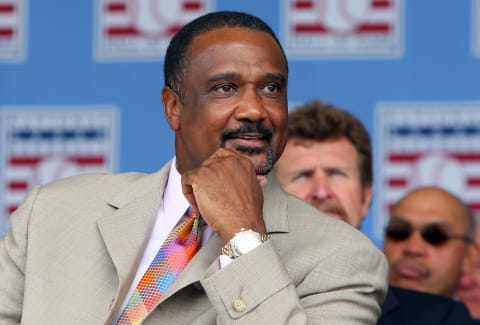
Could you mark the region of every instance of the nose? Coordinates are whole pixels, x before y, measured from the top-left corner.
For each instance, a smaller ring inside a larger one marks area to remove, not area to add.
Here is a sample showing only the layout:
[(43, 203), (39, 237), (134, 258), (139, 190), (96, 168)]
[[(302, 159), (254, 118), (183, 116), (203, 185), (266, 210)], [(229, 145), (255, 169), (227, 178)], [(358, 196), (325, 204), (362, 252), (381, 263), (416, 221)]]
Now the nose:
[(426, 250), (428, 245), (422, 237), (420, 232), (416, 229), (409, 238), (405, 240), (405, 242), (403, 248), (403, 252), (405, 256), (422, 256), (426, 254)]
[(317, 172), (313, 178), (311, 186), (311, 196), (314, 200), (315, 201), (322, 201), (327, 199), (332, 196), (331, 195), (332, 193), (330, 184), (328, 178), (322, 173)]
[(239, 101), (237, 109), (235, 111), (235, 118), (238, 120), (247, 120), (253, 122), (261, 121), (265, 119), (267, 115), (267, 112), (263, 102), (262, 97), (259, 93), (255, 87), (251, 86), (243, 88), (242, 94)]

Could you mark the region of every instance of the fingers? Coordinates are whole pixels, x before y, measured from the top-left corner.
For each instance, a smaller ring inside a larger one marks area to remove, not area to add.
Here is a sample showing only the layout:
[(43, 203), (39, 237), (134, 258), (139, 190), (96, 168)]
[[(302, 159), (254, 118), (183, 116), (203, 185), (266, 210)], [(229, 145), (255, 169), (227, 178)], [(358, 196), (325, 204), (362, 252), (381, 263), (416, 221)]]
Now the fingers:
[(208, 158), (200, 165), (206, 167), (216, 163), (221, 159), (226, 157), (233, 156), (239, 157), (243, 159), (248, 159), (229, 149), (221, 148), (217, 150)]
[(264, 175), (257, 175), (257, 179), (259, 182), (260, 186), (264, 187), (267, 183), (267, 177)]
[(218, 233), (222, 239), (228, 241), (234, 232), (242, 228), (255, 229), (260, 232), (265, 232), (265, 227), (262, 214), (263, 200), (263, 194), (261, 186), (266, 184), (267, 180), (266, 176), (255, 174), (253, 163), (247, 158), (228, 149), (220, 149), (216, 151), (197, 168), (188, 171), (182, 174), (182, 191), (195, 213), (201, 215), (214, 232)]

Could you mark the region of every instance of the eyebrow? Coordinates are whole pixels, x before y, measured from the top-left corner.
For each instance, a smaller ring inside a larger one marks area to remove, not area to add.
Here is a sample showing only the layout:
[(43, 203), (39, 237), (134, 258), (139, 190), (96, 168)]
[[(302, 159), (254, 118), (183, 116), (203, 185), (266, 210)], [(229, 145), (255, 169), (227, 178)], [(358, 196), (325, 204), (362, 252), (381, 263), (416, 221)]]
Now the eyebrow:
[[(445, 225), (451, 228), (453, 228), (453, 226), (449, 223), (447, 221), (441, 220), (434, 220), (424, 224), (422, 227), (426, 225), (436, 224), (437, 225)], [(393, 218), (397, 219), (401, 219), (401, 220), (410, 224), (414, 224), (409, 220), (405, 217), (400, 215), (393, 214), (395, 215), (390, 215), (390, 219), (394, 219)]]
[[(240, 77), (242, 76), (238, 73), (234, 72), (227, 72), (223, 73), (220, 73), (215, 75), (208, 79), (208, 83), (213, 83), (224, 80), (234, 80), (242, 78)], [(286, 84), (286, 78), (283, 74), (279, 73), (266, 73), (263, 78), (268, 80), (271, 81), (275, 81), (279, 82), (283, 84)]]
[(220, 73), (215, 75), (208, 79), (208, 82), (211, 83), (224, 80), (233, 80), (241, 78), (239, 73), (231, 72), (226, 72), (224, 73)]
[(279, 82), (283, 84), (286, 84), (286, 80), (287, 80), (284, 74), (280, 73), (267, 73), (265, 76), (265, 78), (271, 81), (275, 81)]

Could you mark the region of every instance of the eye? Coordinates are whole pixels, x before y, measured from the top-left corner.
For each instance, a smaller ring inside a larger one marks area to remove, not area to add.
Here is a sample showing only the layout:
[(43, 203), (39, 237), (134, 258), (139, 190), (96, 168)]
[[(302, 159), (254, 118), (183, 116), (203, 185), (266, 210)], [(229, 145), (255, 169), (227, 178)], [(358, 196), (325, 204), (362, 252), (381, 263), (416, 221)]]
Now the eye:
[(268, 94), (272, 94), (281, 93), (282, 91), (282, 89), (280, 85), (276, 83), (269, 83), (267, 84), (262, 86), (261, 90), (266, 93)]
[(338, 169), (330, 169), (328, 172), (329, 175), (334, 176), (346, 176), (346, 175), (342, 170)]
[(229, 93), (234, 91), (237, 89), (231, 84), (220, 84), (222, 85), (215, 86), (213, 89), (216, 91), (225, 93)]
[(297, 181), (304, 180), (308, 179), (312, 177), (313, 173), (312, 171), (302, 171), (294, 175), (293, 180), (293, 181)]

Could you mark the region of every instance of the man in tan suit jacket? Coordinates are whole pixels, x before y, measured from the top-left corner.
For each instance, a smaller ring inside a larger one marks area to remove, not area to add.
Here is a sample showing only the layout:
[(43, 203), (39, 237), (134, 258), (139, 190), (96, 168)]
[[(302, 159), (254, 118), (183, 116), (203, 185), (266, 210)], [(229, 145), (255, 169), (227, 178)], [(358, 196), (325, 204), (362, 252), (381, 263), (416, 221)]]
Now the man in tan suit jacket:
[[(345, 223), (327, 217), (305, 203), (285, 193), (273, 177), (267, 175), (282, 152), (286, 139), (288, 66), (284, 53), (273, 32), (264, 22), (251, 15), (231, 12), (218, 12), (203, 16), (186, 25), (172, 40), (165, 59), (165, 86), (162, 93), (166, 119), (175, 132), (176, 158), (158, 172), (148, 175), (138, 173), (86, 175), (67, 179), (34, 189), (11, 218), (12, 227), (0, 244), (0, 324), (115, 324), (135, 284), (140, 268), (156, 235), (151, 230), (162, 215), (159, 211), (172, 202), (165, 194), (171, 188), (177, 188), (198, 215), (202, 216), (211, 235), (173, 284), (144, 320), (143, 324), (303, 324), (310, 323), (333, 324), (375, 324), (387, 287), (387, 265), (383, 254), (362, 234)], [(251, 237), (247, 248), (222, 256), (222, 246), (243, 247), (245, 228), (260, 238), (256, 243)], [(269, 234), (269, 240), (260, 234)]]

